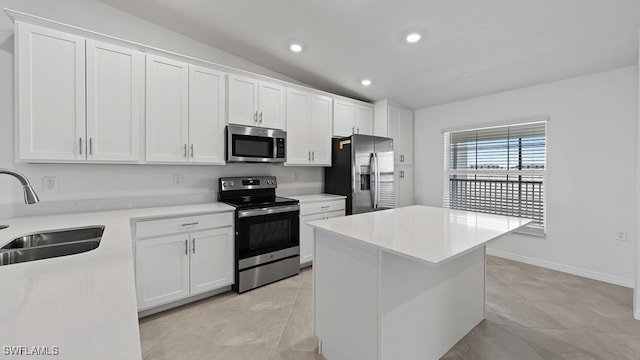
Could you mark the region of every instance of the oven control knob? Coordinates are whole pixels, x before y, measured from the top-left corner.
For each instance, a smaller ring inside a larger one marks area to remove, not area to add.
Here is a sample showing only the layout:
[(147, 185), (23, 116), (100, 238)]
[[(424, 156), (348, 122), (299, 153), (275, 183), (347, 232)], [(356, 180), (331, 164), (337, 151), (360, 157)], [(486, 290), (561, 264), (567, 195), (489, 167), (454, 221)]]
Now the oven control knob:
[(225, 181), (223, 181), (222, 184), (223, 187), (226, 187), (227, 186), (227, 182)]
[(231, 186), (234, 186), (234, 182), (233, 181), (229, 181), (228, 185), (229, 183), (229, 186), (233, 187)]

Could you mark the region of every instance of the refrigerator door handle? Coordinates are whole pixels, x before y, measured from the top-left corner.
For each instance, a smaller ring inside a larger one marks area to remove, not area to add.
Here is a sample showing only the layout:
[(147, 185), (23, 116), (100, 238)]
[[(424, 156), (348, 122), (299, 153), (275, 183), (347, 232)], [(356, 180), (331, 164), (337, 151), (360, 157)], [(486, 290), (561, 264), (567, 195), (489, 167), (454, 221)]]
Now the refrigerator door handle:
[(377, 161), (376, 154), (372, 152), (370, 159), (369, 169), (370, 179), (370, 188), (372, 207), (375, 210), (377, 206), (377, 185), (376, 172), (375, 168), (377, 167)]
[(376, 152), (374, 155), (376, 164), (375, 168), (376, 174), (375, 178), (376, 180), (376, 192), (375, 207), (377, 210), (379, 206), (380, 196), (380, 190), (381, 186), (380, 177), (380, 172), (379, 159)]

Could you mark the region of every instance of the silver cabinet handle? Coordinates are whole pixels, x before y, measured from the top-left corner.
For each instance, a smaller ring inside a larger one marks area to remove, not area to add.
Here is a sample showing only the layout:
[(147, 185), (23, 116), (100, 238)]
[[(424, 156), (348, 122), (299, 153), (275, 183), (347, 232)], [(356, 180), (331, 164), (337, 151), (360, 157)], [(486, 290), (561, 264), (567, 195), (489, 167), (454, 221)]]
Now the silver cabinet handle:
[(329, 206), (321, 206), (321, 209), (328, 209), (331, 207)]
[(259, 123), (262, 123), (263, 121), (263, 115), (262, 111), (260, 111), (259, 118)]
[(360, 134), (359, 130), (359, 126), (357, 129), (357, 133)]
[(192, 222), (190, 223), (185, 223), (180, 225), (184, 227), (187, 226), (197, 225), (200, 223), (198, 222)]
[(258, 122), (258, 111), (255, 111), (254, 114), (254, 122)]
[(311, 160), (314, 161), (315, 161), (315, 151), (312, 151), (311, 154)]
[(83, 154), (82, 149), (82, 139), (80, 136), (79, 141), (79, 154), (81, 155)]
[(308, 160), (311, 161), (311, 151), (309, 151), (308, 154)]
[(352, 127), (352, 134), (355, 134), (355, 127)]
[(184, 158), (187, 158), (187, 144), (184, 144)]
[(89, 138), (89, 155), (92, 155), (92, 138)]
[(190, 146), (190, 154), (191, 158), (194, 158), (194, 146), (192, 143)]
[(195, 255), (196, 249), (196, 245), (195, 238), (193, 238), (192, 241), (192, 253), (194, 253)]
[(185, 255), (188, 255), (188, 240), (189, 239), (185, 240)]

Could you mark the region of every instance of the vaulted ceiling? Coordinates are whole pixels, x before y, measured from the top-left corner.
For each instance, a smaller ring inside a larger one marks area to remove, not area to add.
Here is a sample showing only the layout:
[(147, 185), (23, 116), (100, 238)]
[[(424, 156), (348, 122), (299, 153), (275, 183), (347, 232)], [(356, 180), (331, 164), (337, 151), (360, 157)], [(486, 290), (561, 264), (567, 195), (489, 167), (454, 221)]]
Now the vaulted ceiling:
[[(106, 3), (325, 91), (371, 101), (388, 98), (415, 109), (636, 64), (638, 59), (638, 31), (640, 27), (640, 0), (321, 0), (100, 0)], [(423, 38), (413, 45), (403, 39), (410, 32), (420, 32)], [(294, 41), (304, 45), (303, 51), (295, 54), (288, 47)], [(372, 79), (372, 85), (365, 87), (359, 82), (364, 78)]]

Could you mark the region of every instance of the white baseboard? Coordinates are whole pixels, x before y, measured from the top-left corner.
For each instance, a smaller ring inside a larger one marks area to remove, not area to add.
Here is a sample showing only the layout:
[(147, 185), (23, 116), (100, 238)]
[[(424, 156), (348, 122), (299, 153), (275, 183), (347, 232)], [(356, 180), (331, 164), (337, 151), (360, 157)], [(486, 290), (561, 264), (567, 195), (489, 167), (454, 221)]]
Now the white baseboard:
[(636, 320), (640, 320), (640, 310), (638, 310), (634, 312), (634, 317)]
[[(630, 288), (634, 288), (635, 280), (610, 275), (585, 269), (538, 259), (515, 254), (498, 250), (487, 248), (487, 255), (495, 256), (532, 265), (538, 266), (587, 278)], [(634, 315), (636, 319), (640, 319), (640, 308)]]

